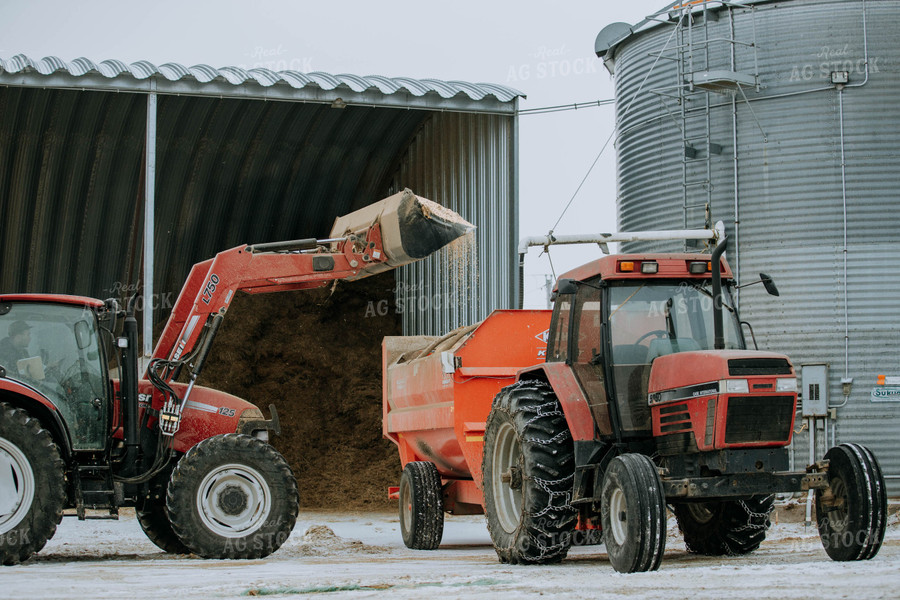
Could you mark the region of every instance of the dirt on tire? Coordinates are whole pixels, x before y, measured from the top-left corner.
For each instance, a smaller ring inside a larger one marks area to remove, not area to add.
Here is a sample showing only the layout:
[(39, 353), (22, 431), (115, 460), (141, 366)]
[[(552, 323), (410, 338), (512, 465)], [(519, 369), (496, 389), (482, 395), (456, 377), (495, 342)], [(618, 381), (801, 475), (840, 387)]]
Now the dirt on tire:
[(382, 406), (381, 345), (383, 336), (401, 335), (400, 315), (394, 309), (394, 274), (386, 273), (355, 282), (340, 282), (333, 288), (259, 295), (238, 294), (229, 309), (199, 383), (243, 398), (259, 406), (268, 417), (268, 404), (276, 405), (281, 425), (281, 435), (270, 438), (273, 445), (285, 456), (299, 483), (301, 508), (348, 510), (395, 510), (397, 502), (387, 500), (387, 486), (399, 484), (400, 462), (396, 446), (382, 437)]

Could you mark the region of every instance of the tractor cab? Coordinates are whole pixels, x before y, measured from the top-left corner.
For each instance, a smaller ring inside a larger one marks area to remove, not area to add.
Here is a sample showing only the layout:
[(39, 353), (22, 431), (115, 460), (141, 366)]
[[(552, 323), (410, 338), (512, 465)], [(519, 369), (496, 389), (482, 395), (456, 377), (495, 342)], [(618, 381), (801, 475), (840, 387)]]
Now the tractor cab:
[(69, 296), (5, 295), (0, 300), (0, 376), (38, 394), (60, 414), (70, 437), (71, 447), (75, 450), (104, 450), (109, 432), (109, 381), (105, 348), (100, 339), (98, 313), (105, 303), (93, 299)]
[[(568, 361), (587, 396), (602, 434), (612, 434), (615, 421), (624, 437), (650, 437), (652, 429), (650, 405), (648, 401), (651, 368), (657, 358), (678, 353), (714, 350), (716, 345), (714, 326), (715, 294), (712, 289), (711, 264), (708, 256), (670, 255), (621, 255), (602, 258), (563, 276), (559, 281), (548, 347), (548, 362)], [(731, 271), (723, 263), (722, 271), (725, 282), (719, 294), (723, 316), (723, 350), (745, 350), (745, 342), (730, 290)]]

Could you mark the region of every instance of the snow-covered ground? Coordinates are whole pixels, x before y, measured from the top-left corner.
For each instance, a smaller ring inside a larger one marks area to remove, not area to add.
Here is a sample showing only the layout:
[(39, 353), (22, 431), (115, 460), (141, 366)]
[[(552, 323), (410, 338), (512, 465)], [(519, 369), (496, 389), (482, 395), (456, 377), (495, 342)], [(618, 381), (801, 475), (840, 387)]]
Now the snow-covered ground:
[(900, 598), (900, 520), (893, 514), (880, 555), (868, 562), (832, 563), (823, 550), (814, 527), (782, 520), (771, 529), (767, 540), (757, 552), (744, 557), (705, 558), (687, 554), (671, 518), (665, 557), (659, 572), (625, 575), (614, 572), (601, 545), (573, 549), (562, 564), (550, 566), (514, 566), (498, 564), (482, 517), (449, 517), (441, 548), (435, 551), (411, 551), (402, 544), (396, 514), (302, 513), (292, 536), (277, 553), (261, 560), (221, 561), (163, 554), (145, 538), (132, 514), (126, 514), (119, 522), (65, 519), (44, 550), (25, 564), (0, 568), (0, 598), (31, 599), (67, 598), (164, 599), (229, 598), (262, 595), (285, 597), (314, 594), (320, 597), (467, 598), (477, 597), (562, 596), (569, 598), (687, 598), (696, 599), (877, 598)]

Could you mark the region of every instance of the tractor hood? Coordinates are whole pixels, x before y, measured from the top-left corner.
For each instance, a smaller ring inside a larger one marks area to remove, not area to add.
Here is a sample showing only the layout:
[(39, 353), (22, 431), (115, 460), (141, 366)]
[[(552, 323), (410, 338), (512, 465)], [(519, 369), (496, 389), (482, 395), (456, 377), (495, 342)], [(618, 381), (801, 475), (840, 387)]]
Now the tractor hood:
[(662, 393), (680, 389), (686, 397), (709, 394), (709, 390), (702, 389), (705, 384), (713, 384), (726, 379), (743, 378), (759, 376), (768, 377), (795, 377), (794, 369), (786, 355), (761, 351), (741, 350), (710, 350), (683, 352), (661, 356), (653, 360), (648, 389), (652, 403), (677, 399), (675, 398), (661, 398)]

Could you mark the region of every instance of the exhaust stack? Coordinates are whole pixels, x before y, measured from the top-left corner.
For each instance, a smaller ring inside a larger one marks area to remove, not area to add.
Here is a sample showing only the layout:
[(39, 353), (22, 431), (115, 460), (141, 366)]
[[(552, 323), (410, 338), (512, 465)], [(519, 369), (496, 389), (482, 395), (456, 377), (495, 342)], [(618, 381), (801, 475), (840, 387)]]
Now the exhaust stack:
[(343, 239), (353, 235), (365, 240), (367, 231), (376, 225), (380, 227), (383, 247), (388, 260), (366, 268), (356, 279), (408, 264), (426, 257), (455, 240), (471, 232), (475, 227), (455, 212), (427, 199), (418, 196), (408, 189), (351, 213), (337, 218), (330, 234), (330, 239)]

